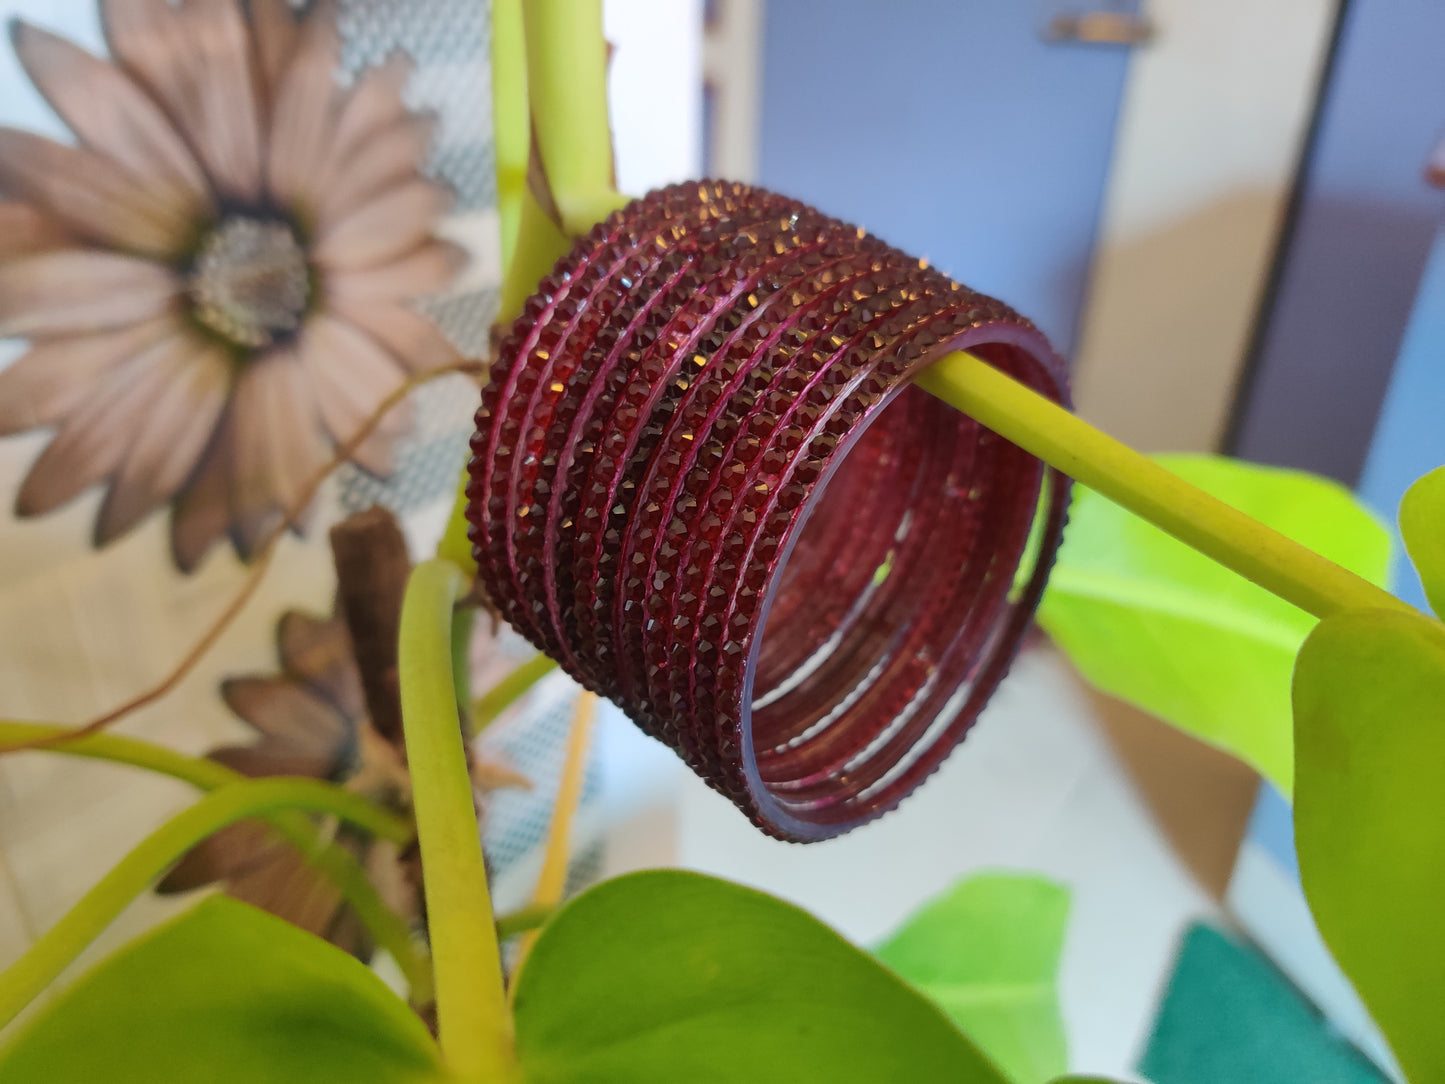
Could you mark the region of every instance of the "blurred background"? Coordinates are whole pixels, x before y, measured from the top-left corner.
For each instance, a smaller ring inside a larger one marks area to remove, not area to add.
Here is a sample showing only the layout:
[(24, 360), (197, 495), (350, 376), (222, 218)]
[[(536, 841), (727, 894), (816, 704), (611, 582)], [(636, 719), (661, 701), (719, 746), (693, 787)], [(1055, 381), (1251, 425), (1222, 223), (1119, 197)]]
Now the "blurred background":
[[(864, 0), (714, 0), (703, 5), (703, 171), (783, 190), (870, 230), (1032, 317), (1072, 362), (1076, 404), (1082, 416), (1144, 451), (1214, 451), (1324, 474), (1352, 487), (1388, 523), (1408, 483), (1445, 459), (1445, 7), (1425, 0), (1162, 0), (903, 1), (882, 11)], [(758, 838), (701, 789), (681, 785), (674, 852), (681, 861), (766, 886), (805, 903), (865, 942), (888, 930), (916, 898), (938, 891), (964, 869), (997, 864), (1049, 872), (1075, 891), (1061, 983), (1074, 1067), (1119, 1072), (1145, 1063), (1153, 1079), (1172, 1079), (1160, 1001), (1175, 980), (1178, 1005), (1198, 978), (1180, 952), (1182, 932), (1200, 916), (1243, 932), (1303, 991), (1305, 1003), (1389, 1068), (1388, 1055), (1313, 931), (1297, 887), (1288, 804), (1236, 763), (1084, 688), (1047, 649), (1027, 654), (961, 754), (896, 814), (843, 840), (799, 851)], [(1264, 1013), (1255, 1026), (1278, 1045), (1274, 1077), (1266, 1059), (1217, 1079), (1373, 1079), (1374, 1069), (1290, 1067), (1286, 1025)], [(1198, 1034), (1245, 1041), (1246, 1022), (1204, 1012)], [(1418, 604), (1424, 600), (1407, 562), (1397, 561), (1397, 591)]]
[[(1445, 458), (1445, 6), (1434, 0), (897, 0), (606, 0), (618, 185), (632, 194), (699, 174), (759, 183), (849, 220), (1033, 318), (1071, 362), (1078, 411), (1143, 451), (1210, 451), (1322, 473), (1352, 487), (1389, 522), (1408, 482)], [(964, 747), (898, 812), (843, 839), (802, 848), (770, 841), (610, 709), (601, 723), (581, 823), (579, 879), (661, 864), (711, 871), (791, 898), (861, 943), (876, 942), (924, 900), (973, 869), (1021, 869), (1050, 875), (1073, 892), (1061, 981), (1072, 1068), (1170, 1081), (1177, 1046), (1213, 1036), (1266, 1049), (1249, 1079), (1291, 1080), (1288, 1051), (1347, 1038), (1374, 1060), (1344, 1058), (1315, 1080), (1380, 1080), (1390, 1057), (1317, 938), (1297, 888), (1287, 804), (1236, 762), (1086, 689), (1059, 655), (1042, 643), (1028, 650)], [(115, 553), (55, 552), (55, 520), (6, 525), (0, 544), (0, 680), (8, 716), (76, 719), (109, 703), (177, 653), (238, 579), (228, 554), (177, 587), (171, 569), (145, 568), (180, 600), (145, 625), (167, 630), (138, 657), (97, 634), (94, 615), (118, 638), (156, 598), (149, 588), (117, 596)], [(360, 67), (400, 43), (418, 60), (407, 102), (439, 111), (439, 141), (427, 168), (459, 195), (442, 232), (472, 252), (468, 271), (428, 308), (459, 347), (477, 349), (497, 303), (485, 2), (475, 0), (340, 0), (346, 63)], [(0, 759), (0, 965), (8, 961), (185, 793), (96, 766), (25, 756)], [(329, 606), (325, 548), (290, 539), (263, 594), (171, 704), (133, 719), (134, 731), (200, 752), (234, 725), (215, 702), (221, 675), (272, 666), (277, 605)], [(502, 898), (524, 899), (536, 867), (570, 690), (560, 676), (536, 690), (531, 726), (497, 738), (539, 785), (488, 826)], [(382, 493), (342, 479), (327, 501), (337, 514), (379, 499), (398, 510), (418, 551), (438, 534), (450, 477), (423, 448), (404, 479)], [(94, 5), (86, 0), (0, 1), (0, 15), (23, 15), (102, 52)], [(64, 133), (6, 48), (0, 48), (0, 124)], [(1246, 980), (1180, 952), (1198, 921), (1235, 934), (1258, 967)], [(426, 433), (443, 465), (464, 439), (470, 410), (436, 403)], [(1213, 983), (1225, 992), (1184, 1036), (1165, 1011)], [(1289, 1009), (1247, 1020), (1227, 1002), (1252, 981)], [(44, 440), (0, 440), (0, 475), (17, 477)], [(86, 679), (56, 695), (57, 659), (79, 650)], [(56, 589), (69, 601), (65, 621), (38, 616)], [(153, 920), (157, 901), (145, 901), (114, 936)], [(1402, 562), (1397, 590), (1415, 602), (1421, 591)]]

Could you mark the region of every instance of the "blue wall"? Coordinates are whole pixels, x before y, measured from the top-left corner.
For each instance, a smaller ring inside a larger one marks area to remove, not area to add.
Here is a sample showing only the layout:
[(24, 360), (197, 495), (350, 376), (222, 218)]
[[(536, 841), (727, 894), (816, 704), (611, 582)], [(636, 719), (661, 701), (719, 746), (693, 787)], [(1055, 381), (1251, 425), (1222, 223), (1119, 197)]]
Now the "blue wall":
[(1248, 459), (1316, 471), (1356, 485), (1435, 233), (1445, 211), (1445, 193), (1426, 184), (1423, 169), (1445, 128), (1445, 4), (1439, 0), (1349, 0), (1340, 45), (1323, 105), (1317, 140), (1306, 167), (1299, 214), (1284, 257), (1277, 296), (1270, 312), (1232, 451)]
[[(1403, 493), (1416, 478), (1445, 463), (1445, 228), (1437, 233), (1375, 431), (1359, 488), (1363, 499), (1393, 523)], [(1401, 554), (1394, 567), (1395, 592), (1416, 606), (1425, 607), (1424, 591), (1413, 569)]]
[(1034, 22), (1043, 6), (1004, 0), (772, 0), (766, 7), (759, 182), (858, 224), (913, 255), (924, 256), (965, 284), (998, 297), (1037, 322), (1063, 353), (1072, 347), (1105, 179), (1128, 53), (1117, 48), (1058, 45), (1043, 41)]

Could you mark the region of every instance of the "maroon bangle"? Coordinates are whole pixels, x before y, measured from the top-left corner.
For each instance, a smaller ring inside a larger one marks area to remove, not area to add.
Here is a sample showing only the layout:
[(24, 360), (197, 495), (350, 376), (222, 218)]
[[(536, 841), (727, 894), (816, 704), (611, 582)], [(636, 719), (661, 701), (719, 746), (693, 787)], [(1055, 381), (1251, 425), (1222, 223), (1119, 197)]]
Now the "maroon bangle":
[(1055, 401), (1068, 402), (1063, 365), (1037, 329), (999, 302), (969, 290), (857, 229), (792, 200), (744, 185), (700, 181), (653, 192), (592, 229), (544, 280), (502, 342), (478, 411), (469, 489), (471, 534), (483, 584), (504, 618), (588, 688), (611, 699), (771, 835), (802, 842), (838, 835), (895, 807), (963, 738), (1007, 669), (1034, 612), (1062, 533), (1068, 482), (1034, 458), (909, 383), (925, 366), (949, 352), (965, 348)]

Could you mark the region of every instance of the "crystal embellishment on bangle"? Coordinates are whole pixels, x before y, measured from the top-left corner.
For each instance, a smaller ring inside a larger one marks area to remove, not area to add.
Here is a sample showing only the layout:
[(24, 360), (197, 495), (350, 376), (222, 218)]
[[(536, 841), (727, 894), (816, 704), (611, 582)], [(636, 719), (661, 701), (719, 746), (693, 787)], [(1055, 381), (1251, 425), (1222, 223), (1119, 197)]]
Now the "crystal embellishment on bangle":
[(482, 397), (472, 448), (469, 518), (482, 583), (502, 616), (583, 685), (609, 698), (771, 835), (800, 842), (836, 836), (893, 808), (940, 764), (973, 724), (1009, 665), (1030, 623), (1063, 529), (1068, 482), (1032, 457), (909, 383), (945, 352), (966, 349), (1054, 400), (1068, 402), (1064, 365), (1029, 321), (850, 225), (763, 189), (707, 180), (660, 189), (601, 222), (545, 278), (503, 340)]

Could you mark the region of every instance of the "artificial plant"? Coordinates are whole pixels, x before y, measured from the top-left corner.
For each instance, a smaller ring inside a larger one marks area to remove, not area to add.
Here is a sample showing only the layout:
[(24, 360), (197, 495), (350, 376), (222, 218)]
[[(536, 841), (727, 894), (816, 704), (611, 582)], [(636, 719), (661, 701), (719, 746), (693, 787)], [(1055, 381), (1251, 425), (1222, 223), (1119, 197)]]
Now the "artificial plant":
[[(555, 911), (506, 981), (458, 724), (470, 694), (456, 660), (470, 632), (475, 573), (462, 493), (437, 558), (416, 567), (407, 588), (400, 637), (400, 699), (416, 805), (413, 825), (329, 784), (300, 780), (238, 781), (224, 769), (138, 742), (94, 733), (123, 709), (72, 732), (36, 724), (5, 724), (10, 743), (129, 762), (177, 775), (213, 792), (150, 836), (0, 979), (0, 1019), (12, 1020), (136, 893), (206, 834), (245, 817), (264, 817), (315, 857), (405, 969), (413, 1002), (436, 1005), (437, 1043), (404, 1002), (346, 954), (233, 900), (211, 899), (114, 956), (35, 1013), (0, 1052), (0, 1071), (19, 1079), (334, 1079), (396, 1081), (798, 1080), (951, 1080), (987, 1083), (1057, 1071), (1058, 1050), (999, 1041), (986, 1019), (935, 991), (950, 1016), (898, 975), (787, 904), (707, 877), (673, 872), (637, 874), (600, 885)], [(1444, 940), (1434, 926), (1445, 818), (1419, 815), (1440, 791), (1433, 783), (1445, 630), (1369, 582), (1084, 425), (1064, 408), (976, 356), (952, 352), (921, 375), (919, 385), (1016, 446), (1279, 597), (1241, 624), (1279, 649), (1318, 617), (1295, 667), (1293, 761), (1277, 737), (1217, 726), (1217, 711), (1174, 711), (1153, 675), (1136, 681), (1097, 642), (1079, 656), (1086, 672), (1108, 673), (1110, 690), (1143, 702), (1246, 757), (1295, 791), (1303, 881), (1324, 933), (1370, 1004), (1412, 1081), (1434, 1081), (1445, 1069), (1434, 1018)], [(599, 4), (501, 0), (494, 4), (495, 106), (505, 263), (504, 320), (522, 312), (536, 284), (576, 237), (625, 202), (612, 189)], [(426, 954), (377, 909), (357, 871), (297, 813), (319, 810), (389, 839), (420, 841), (430, 949)], [(1444, 592), (1439, 530), (1445, 507), (1438, 471), (1407, 498), (1402, 528), (1436, 606)], [(953, 982), (924, 966), (928, 944), (950, 939), (967, 906), (927, 913), (879, 951), (923, 990)], [(1043, 611), (1066, 647), (1081, 604), (1078, 575)], [(1055, 965), (1044, 955), (1019, 966), (1035, 985), (1039, 1035), (1057, 1028), (1045, 990)], [(1123, 539), (1163, 576), (1194, 577), (1158, 549), (1179, 544), (1145, 532)], [(1338, 554), (1376, 572), (1372, 540)], [(1213, 607), (1239, 625), (1259, 595)], [(1107, 601), (1141, 621), (1149, 608), (1123, 591)], [(1254, 480), (1245, 467), (1211, 480), (1222, 493)], [(549, 668), (539, 661), (505, 687), (510, 697)], [(1198, 625), (1212, 616), (1196, 597), (1175, 607)], [(1058, 903), (1045, 898), (1038, 920), (1057, 935)], [(1173, 659), (1186, 665), (1201, 653), (1196, 643)], [(1230, 620), (1213, 621), (1215, 646)]]

